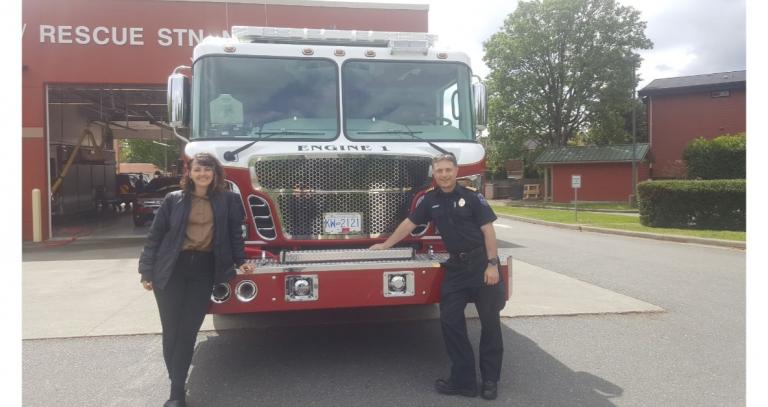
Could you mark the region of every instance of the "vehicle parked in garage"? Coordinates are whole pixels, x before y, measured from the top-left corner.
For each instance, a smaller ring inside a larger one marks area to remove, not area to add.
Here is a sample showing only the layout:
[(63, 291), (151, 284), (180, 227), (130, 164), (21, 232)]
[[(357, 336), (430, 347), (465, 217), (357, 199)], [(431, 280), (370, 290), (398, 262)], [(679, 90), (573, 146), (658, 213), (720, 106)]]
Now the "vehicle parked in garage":
[(158, 209), (162, 203), (167, 193), (180, 189), (180, 177), (158, 177), (153, 179), (143, 188), (143, 192), (138, 194), (133, 208), (133, 221), (136, 226), (144, 226), (148, 221), (152, 221)]
[(137, 195), (142, 192), (144, 187), (149, 183), (150, 179), (145, 173), (117, 173), (115, 182), (117, 195), (116, 200), (118, 205), (124, 205), (127, 210), (128, 205), (134, 203), (137, 198)]

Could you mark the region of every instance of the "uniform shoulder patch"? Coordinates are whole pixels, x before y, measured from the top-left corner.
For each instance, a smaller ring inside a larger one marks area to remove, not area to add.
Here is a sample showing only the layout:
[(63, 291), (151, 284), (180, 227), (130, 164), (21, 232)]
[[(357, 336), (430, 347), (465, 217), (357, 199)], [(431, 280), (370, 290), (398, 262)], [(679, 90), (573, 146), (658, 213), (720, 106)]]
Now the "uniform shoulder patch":
[(489, 206), (489, 204), (488, 202), (481, 193), (476, 193), (477, 197), (481, 204), (485, 206)]

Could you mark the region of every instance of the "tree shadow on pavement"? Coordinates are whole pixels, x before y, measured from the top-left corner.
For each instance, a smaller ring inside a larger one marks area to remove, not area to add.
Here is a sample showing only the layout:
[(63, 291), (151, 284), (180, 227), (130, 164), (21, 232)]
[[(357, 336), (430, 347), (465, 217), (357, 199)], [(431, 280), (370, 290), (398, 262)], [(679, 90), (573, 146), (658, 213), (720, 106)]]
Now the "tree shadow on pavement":
[[(264, 329), (234, 330), (208, 334), (199, 338), (188, 383), (188, 405), (193, 407), (208, 406), (359, 406), (447, 406), (488, 405), (486, 400), (436, 394), (433, 388), (434, 379), (447, 375), (449, 368), (438, 320), (423, 321), (275, 327)], [(575, 372), (542, 349), (533, 341), (502, 325), (505, 344), (505, 356), (499, 388), (499, 398), (489, 404), (520, 406), (614, 406), (610, 399), (622, 395), (623, 389), (588, 372)], [(479, 337), (479, 320), (471, 319), (467, 324), (476, 354)]]

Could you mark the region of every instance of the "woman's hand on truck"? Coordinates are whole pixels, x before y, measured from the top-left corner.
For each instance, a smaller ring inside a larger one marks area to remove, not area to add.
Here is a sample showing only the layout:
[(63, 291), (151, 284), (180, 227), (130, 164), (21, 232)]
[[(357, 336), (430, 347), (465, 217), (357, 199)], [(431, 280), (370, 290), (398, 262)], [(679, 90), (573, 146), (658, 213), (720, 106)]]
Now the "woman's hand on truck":
[(247, 274), (251, 273), (255, 271), (255, 265), (252, 263), (246, 262), (241, 265), (238, 269), (243, 273)]

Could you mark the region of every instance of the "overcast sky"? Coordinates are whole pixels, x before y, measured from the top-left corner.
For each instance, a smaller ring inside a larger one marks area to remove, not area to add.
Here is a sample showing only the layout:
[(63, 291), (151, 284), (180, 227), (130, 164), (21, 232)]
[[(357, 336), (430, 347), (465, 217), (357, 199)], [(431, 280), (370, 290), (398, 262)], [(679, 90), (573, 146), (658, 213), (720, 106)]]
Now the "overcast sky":
[[(654, 79), (746, 69), (745, 0), (618, 0), (621, 4), (633, 7), (641, 11), (641, 18), (647, 22), (646, 36), (654, 43), (653, 49), (641, 52), (643, 63), (639, 73), (641, 78), (640, 89)], [(474, 72), (484, 77), (489, 72), (482, 60), (482, 43), (499, 30), (506, 16), (515, 11), (517, 0), (426, 0), (420, 1), (370, 0), (383, 3), (400, 3), (429, 4), (429, 32), (438, 35), (440, 45), (450, 45), (451, 49), (465, 51), (470, 55)]]

